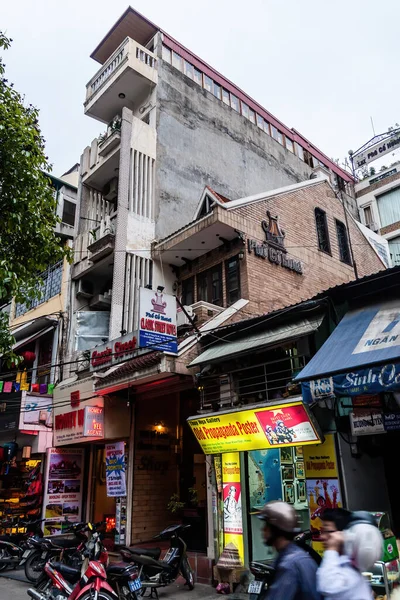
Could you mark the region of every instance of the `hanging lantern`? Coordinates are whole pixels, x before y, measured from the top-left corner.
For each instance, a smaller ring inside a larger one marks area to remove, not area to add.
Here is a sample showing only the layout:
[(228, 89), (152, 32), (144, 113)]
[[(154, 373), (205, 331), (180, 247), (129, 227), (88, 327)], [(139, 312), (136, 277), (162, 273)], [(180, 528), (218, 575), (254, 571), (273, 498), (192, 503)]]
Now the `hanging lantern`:
[(30, 446), (24, 446), (22, 449), (22, 459), (26, 459), (26, 460), (30, 459), (31, 455), (32, 447)]
[(25, 351), (21, 353), (21, 355), (26, 363), (32, 363), (35, 361), (36, 357), (36, 353), (31, 351)]

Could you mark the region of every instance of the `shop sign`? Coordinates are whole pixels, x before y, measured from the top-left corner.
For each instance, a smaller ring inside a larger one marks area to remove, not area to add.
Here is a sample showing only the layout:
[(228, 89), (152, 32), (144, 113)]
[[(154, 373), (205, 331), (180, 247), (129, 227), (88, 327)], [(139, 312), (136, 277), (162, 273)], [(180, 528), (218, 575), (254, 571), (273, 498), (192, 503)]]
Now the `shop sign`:
[(382, 415), (384, 416), (384, 426), (386, 431), (396, 431), (400, 430), (400, 412), (396, 412), (394, 413), (386, 414)]
[(225, 413), (212, 413), (200, 417), (189, 417), (188, 422), (204, 453), (209, 454), (266, 449), (273, 447), (294, 446), (299, 445), (314, 444), (322, 441), (321, 435), (317, 430), (317, 426), (306, 406), (300, 401), (285, 404), (257, 407), (239, 412), (233, 411)]
[(107, 497), (122, 497), (126, 496), (126, 476), (125, 453), (125, 445), (123, 441), (110, 444), (106, 444), (105, 449), (106, 473), (106, 477)]
[(91, 350), (90, 357), (90, 372), (106, 368), (119, 364), (136, 355), (138, 350), (137, 337), (137, 332), (132, 332), (106, 343)]
[(221, 493), (223, 488), (222, 487), (222, 469), (221, 456), (217, 455), (213, 457), (214, 459), (214, 465), (216, 481), (217, 489), (219, 493)]
[(373, 411), (367, 411), (362, 415), (357, 415), (354, 413), (350, 413), (350, 422), (352, 435), (357, 436), (378, 434), (385, 433), (384, 421), (382, 412)]
[(224, 539), (224, 548), (231, 542), (235, 545), (238, 550), (240, 558), (244, 563), (243, 538), (242, 509), (240, 454), (237, 451), (232, 453), (227, 453), (222, 456), (222, 472), (223, 494), (223, 505), (224, 515), (223, 519)]
[(45, 485), (42, 518), (45, 519), (44, 530), (44, 535), (56, 535), (63, 532), (63, 525), (67, 519), (70, 522), (80, 522), (82, 517), (82, 488), (83, 466), (83, 450), (74, 448), (48, 448), (47, 453), (45, 480)]
[(91, 406), (86, 406), (84, 409), (84, 420), (83, 433), (84, 437), (93, 437), (104, 438), (104, 411), (103, 407)]
[(140, 294), (139, 321), (139, 344), (140, 348), (150, 348), (175, 353), (177, 352), (177, 315), (176, 300), (175, 296), (158, 291), (155, 292), (146, 288), (140, 287)]
[(19, 423), (19, 428), (28, 431), (49, 431), (52, 427), (52, 399), (48, 397), (34, 396), (22, 391), (21, 406), (21, 411)]
[(370, 163), (400, 147), (400, 135), (398, 131), (387, 138), (379, 141), (365, 150), (352, 157), (354, 162), (354, 167), (358, 169), (369, 164)]

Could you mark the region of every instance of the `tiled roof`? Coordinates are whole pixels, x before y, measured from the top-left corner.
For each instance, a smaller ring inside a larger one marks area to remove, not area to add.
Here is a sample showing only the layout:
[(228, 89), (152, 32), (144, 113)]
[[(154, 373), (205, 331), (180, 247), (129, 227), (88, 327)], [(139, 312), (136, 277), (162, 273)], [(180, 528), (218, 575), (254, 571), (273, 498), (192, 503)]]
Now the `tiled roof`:
[(160, 362), (164, 352), (157, 351), (153, 351), (136, 357), (131, 360), (124, 363), (117, 369), (108, 375), (99, 380), (98, 385), (103, 385), (103, 383), (114, 379), (118, 379), (122, 377), (136, 372), (142, 369), (149, 368), (156, 365)]

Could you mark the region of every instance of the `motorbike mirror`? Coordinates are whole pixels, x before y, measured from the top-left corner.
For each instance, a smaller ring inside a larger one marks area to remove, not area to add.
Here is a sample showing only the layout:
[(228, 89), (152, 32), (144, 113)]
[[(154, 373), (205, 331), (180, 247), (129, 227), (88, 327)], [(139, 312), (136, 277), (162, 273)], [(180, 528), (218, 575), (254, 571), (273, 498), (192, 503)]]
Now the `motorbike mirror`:
[(91, 532), (93, 530), (93, 526), (92, 523), (88, 523), (88, 527)]

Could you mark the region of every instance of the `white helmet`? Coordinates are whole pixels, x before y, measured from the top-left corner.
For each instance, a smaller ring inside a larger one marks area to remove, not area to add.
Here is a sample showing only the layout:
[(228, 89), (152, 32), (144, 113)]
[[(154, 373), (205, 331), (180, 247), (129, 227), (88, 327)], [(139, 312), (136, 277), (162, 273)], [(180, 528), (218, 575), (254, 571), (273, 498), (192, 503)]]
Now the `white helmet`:
[(377, 527), (369, 523), (358, 523), (350, 526), (343, 532), (345, 537), (344, 546), (344, 552), (351, 560), (353, 564), (360, 572), (369, 571), (377, 560), (378, 561), (381, 559), (383, 551), (383, 539), (382, 535)]

